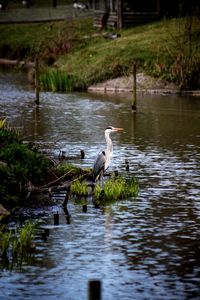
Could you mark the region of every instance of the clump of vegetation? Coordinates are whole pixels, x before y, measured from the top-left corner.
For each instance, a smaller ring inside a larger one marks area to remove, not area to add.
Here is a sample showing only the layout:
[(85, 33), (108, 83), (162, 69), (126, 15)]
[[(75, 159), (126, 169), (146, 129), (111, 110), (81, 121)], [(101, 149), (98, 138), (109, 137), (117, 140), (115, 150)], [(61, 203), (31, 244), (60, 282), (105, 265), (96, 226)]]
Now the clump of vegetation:
[[(102, 206), (115, 201), (132, 197), (136, 197), (138, 194), (139, 188), (137, 179), (134, 177), (126, 178), (119, 177), (115, 178), (109, 179), (101, 186), (98, 184), (96, 184), (93, 190), (93, 198), (95, 205)], [(86, 181), (76, 180), (76, 179), (71, 183), (70, 188), (70, 192), (74, 198), (78, 200), (85, 199), (89, 194), (89, 187)]]
[(159, 77), (163, 78), (171, 82), (175, 82), (181, 90), (187, 90), (199, 87), (200, 85), (199, 75), (200, 73), (200, 40), (198, 37), (200, 33), (200, 24), (196, 17), (191, 16), (187, 16), (189, 17), (175, 19), (168, 21), (163, 22), (163, 26), (165, 29), (165, 40), (163, 44), (163, 50), (158, 53), (157, 60), (155, 64), (152, 68), (152, 74)]
[(87, 197), (88, 193), (88, 187), (87, 183), (83, 181), (82, 183), (80, 180), (76, 180), (72, 182), (70, 191), (72, 192), (70, 193), (78, 198)]
[(77, 81), (75, 77), (69, 75), (64, 71), (56, 69), (52, 69), (47, 72), (43, 73), (40, 77), (40, 84), (42, 89), (45, 90), (53, 91), (53, 92), (57, 91), (62, 92), (71, 91), (75, 90), (78, 85)]
[(94, 195), (95, 203), (99, 205), (103, 205), (110, 202), (114, 201), (131, 197), (136, 197), (138, 194), (139, 188), (137, 179), (133, 177), (127, 179), (120, 177), (119, 178), (113, 179), (108, 179), (103, 186), (104, 187), (100, 187), (100, 185), (96, 185), (94, 189)]
[(1, 181), (0, 189), (0, 198), (2, 204), (9, 208), (14, 205), (19, 205), (21, 200), (24, 200), (26, 197), (28, 189), (30, 185), (40, 185), (45, 184), (47, 175), (49, 171), (51, 164), (50, 160), (40, 153), (36, 148), (31, 145), (27, 145), (22, 143), (19, 133), (8, 128), (0, 128), (0, 183)]
[(28, 259), (28, 258), (31, 254), (34, 248), (33, 240), (35, 235), (35, 227), (36, 225), (29, 222), (25, 223), (25, 224), (23, 228), (13, 229), (15, 230), (9, 229), (5, 229), (5, 226), (3, 225), (0, 226), (0, 261), (3, 267), (12, 269), (14, 265), (21, 266), (22, 263)]

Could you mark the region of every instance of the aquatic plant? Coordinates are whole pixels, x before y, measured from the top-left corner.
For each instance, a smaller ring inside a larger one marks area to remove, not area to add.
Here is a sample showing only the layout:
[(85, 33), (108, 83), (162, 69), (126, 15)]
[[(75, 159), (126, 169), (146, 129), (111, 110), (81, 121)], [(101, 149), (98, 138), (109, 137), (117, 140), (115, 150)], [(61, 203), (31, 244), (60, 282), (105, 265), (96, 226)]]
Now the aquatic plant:
[(36, 224), (31, 223), (27, 222), (22, 228), (8, 229), (6, 229), (4, 225), (0, 226), (0, 254), (1, 262), (4, 267), (12, 268), (14, 264), (19, 265), (17, 264), (22, 264), (23, 261), (25, 261), (32, 251), (33, 247), (33, 241), (35, 234), (35, 230)]
[(35, 225), (31, 223), (27, 222), (24, 226), (20, 231), (19, 236), (19, 248), (21, 255), (25, 250), (25, 253), (28, 249), (28, 252), (31, 248), (31, 247), (35, 232)]
[(96, 185), (94, 189), (94, 195), (95, 203), (98, 204), (105, 204), (111, 202), (109, 201), (114, 201), (131, 197), (136, 197), (138, 193), (139, 190), (137, 178), (133, 177), (126, 179), (121, 177), (117, 177), (119, 178), (108, 179), (103, 186), (104, 187), (100, 187), (100, 185)]
[(83, 181), (84, 182), (78, 181), (80, 180), (76, 180), (72, 182), (71, 187), (71, 193), (77, 197), (79, 198), (82, 197), (86, 197), (88, 194), (88, 187), (87, 183)]
[(116, 200), (122, 198), (123, 198), (125, 190), (125, 183), (126, 185), (125, 179), (121, 178), (116, 178), (118, 179), (110, 179), (106, 181), (104, 186), (103, 189), (104, 199), (107, 200)]
[(4, 127), (5, 125), (6, 119), (0, 119), (0, 129)]
[(72, 91), (74, 90), (76, 85), (76, 81), (77, 81), (75, 77), (71, 76), (64, 71), (56, 69), (53, 69), (43, 74), (41, 74), (40, 79), (40, 84), (43, 90), (49, 90), (55, 92), (57, 91), (61, 92)]
[(1, 255), (3, 256), (7, 255), (7, 251), (8, 251), (10, 245), (11, 235), (11, 231), (5, 232), (2, 231), (3, 227), (1, 227), (0, 230), (0, 247)]

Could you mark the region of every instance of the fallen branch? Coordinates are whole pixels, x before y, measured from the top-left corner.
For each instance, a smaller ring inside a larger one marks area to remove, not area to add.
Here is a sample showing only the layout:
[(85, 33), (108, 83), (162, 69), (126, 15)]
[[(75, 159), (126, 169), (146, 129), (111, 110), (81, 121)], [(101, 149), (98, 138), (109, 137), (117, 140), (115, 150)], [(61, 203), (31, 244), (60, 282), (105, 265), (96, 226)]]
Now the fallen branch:
[(38, 187), (34, 186), (31, 182), (28, 182), (27, 187), (28, 193), (26, 197), (27, 200), (30, 196), (32, 192), (41, 192), (43, 193), (48, 192), (50, 195), (52, 192), (56, 192), (65, 190), (67, 191), (69, 187), (72, 183), (76, 181), (84, 178), (84, 177), (89, 174), (83, 174), (72, 180), (70, 180), (63, 182), (61, 185), (55, 184), (61, 181), (62, 179), (71, 174), (71, 171), (69, 171), (58, 178), (50, 182), (45, 185)]

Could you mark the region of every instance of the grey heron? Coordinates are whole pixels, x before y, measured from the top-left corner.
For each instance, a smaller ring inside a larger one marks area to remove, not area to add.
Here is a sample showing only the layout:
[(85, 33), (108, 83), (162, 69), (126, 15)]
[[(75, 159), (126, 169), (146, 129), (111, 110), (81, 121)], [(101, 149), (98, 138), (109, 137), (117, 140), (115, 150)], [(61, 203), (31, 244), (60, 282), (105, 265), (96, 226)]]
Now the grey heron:
[(110, 126), (105, 129), (105, 139), (107, 144), (107, 148), (99, 153), (94, 163), (93, 168), (93, 181), (96, 182), (97, 180), (102, 178), (106, 169), (108, 168), (113, 152), (113, 148), (112, 141), (110, 137), (110, 133), (123, 130), (123, 128), (118, 128)]

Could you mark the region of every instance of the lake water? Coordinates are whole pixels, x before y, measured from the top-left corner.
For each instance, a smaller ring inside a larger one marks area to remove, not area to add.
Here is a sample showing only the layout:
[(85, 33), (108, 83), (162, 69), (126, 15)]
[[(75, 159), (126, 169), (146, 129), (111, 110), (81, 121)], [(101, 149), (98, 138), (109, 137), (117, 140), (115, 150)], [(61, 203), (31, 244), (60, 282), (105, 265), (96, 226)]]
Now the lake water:
[[(79, 299), (84, 300), (88, 299), (88, 281), (96, 278), (102, 282), (102, 300), (157, 299), (200, 299), (200, 123), (200, 97), (192, 97), (149, 95), (139, 96), (137, 114), (132, 114), (130, 107), (130, 95), (120, 95), (114, 96), (82, 94), (41, 93), (41, 104), (37, 108), (34, 103), (34, 94), (31, 88), (26, 82), (24, 75), (5, 73), (0, 74), (0, 118), (6, 117), (9, 125), (20, 129), (25, 141), (33, 141), (52, 156), (57, 156), (61, 150), (70, 156), (78, 156), (81, 148), (85, 151), (86, 158), (82, 160), (77, 159), (71, 162), (82, 167), (91, 167), (98, 152), (104, 148), (104, 128), (110, 125), (124, 128), (123, 132), (112, 134), (114, 153), (109, 171), (117, 169), (120, 173), (125, 174), (125, 159), (128, 159), (130, 166), (130, 175), (135, 175), (139, 179), (140, 190), (137, 199), (125, 199), (102, 209), (96, 209), (89, 198), (86, 212), (81, 205), (68, 201), (69, 218), (59, 204), (64, 200), (64, 194), (54, 195), (55, 206), (46, 208), (45, 213), (38, 211), (38, 217), (42, 216), (42, 224), (37, 233), (36, 242), (37, 251), (31, 263), (23, 265), (21, 271), (0, 270), (0, 287), (1, 299), (41, 299), (65, 299), (70, 300)], [(54, 226), (53, 215), (57, 211), (60, 215), (60, 226)], [(46, 228), (50, 229), (50, 234), (45, 242), (40, 233)], [(27, 215), (31, 212), (27, 210)]]

